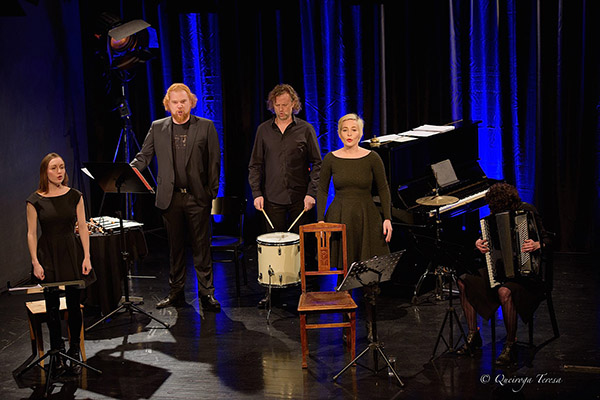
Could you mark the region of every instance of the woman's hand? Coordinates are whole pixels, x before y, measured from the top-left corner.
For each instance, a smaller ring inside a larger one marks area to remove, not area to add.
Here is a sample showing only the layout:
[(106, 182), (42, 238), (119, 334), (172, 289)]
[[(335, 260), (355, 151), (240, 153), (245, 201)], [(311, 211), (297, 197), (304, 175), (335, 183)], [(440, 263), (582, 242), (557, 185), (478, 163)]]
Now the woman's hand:
[(532, 239), (528, 239), (523, 242), (522, 248), (522, 252), (532, 252), (537, 250), (540, 249), (540, 242), (536, 241), (533, 241)]
[(392, 233), (392, 225), (390, 220), (388, 219), (387, 219), (383, 221), (383, 233), (385, 237), (385, 241), (389, 243), (391, 241)]
[(88, 275), (92, 268), (90, 259), (88, 258), (84, 258), (82, 265), (82, 274), (84, 275)]
[(35, 277), (40, 280), (44, 280), (45, 278), (45, 273), (43, 268), (39, 262), (33, 264), (33, 272)]
[(490, 251), (488, 245), (488, 240), (478, 239), (475, 244), (477, 248), (480, 252), (485, 254), (486, 253)]

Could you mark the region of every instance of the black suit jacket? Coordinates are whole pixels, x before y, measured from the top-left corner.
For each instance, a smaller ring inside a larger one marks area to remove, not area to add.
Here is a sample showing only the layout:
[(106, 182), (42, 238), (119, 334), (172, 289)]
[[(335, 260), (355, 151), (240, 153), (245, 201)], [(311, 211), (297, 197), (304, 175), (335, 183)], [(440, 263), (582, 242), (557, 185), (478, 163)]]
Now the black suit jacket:
[[(211, 201), (218, 195), (220, 168), (220, 147), (217, 133), (212, 121), (191, 115), (186, 150), (186, 169), (188, 184), (188, 189), (201, 206), (211, 206)], [(159, 209), (168, 209), (173, 195), (175, 178), (172, 144), (172, 117), (167, 117), (153, 122), (142, 146), (141, 150), (130, 164), (141, 171), (148, 166), (154, 155), (156, 155), (158, 166), (156, 205)]]

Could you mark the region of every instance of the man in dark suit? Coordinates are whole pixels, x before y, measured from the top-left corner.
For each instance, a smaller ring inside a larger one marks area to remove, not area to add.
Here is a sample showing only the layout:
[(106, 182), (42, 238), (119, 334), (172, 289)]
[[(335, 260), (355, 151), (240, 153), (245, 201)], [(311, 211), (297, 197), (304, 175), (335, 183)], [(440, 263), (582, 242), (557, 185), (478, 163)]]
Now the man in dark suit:
[(212, 121), (189, 114), (196, 105), (197, 98), (186, 85), (178, 82), (169, 87), (163, 101), (166, 111), (170, 112), (171, 116), (153, 122), (140, 151), (130, 165), (143, 171), (156, 154), (158, 165), (156, 206), (161, 210), (169, 241), (170, 257), (170, 290), (169, 295), (156, 304), (157, 308), (180, 305), (185, 301), (184, 293), (185, 269), (184, 252), (186, 227), (189, 232), (198, 283), (198, 293), (204, 310), (220, 311), (220, 304), (214, 297), (213, 274), (210, 250), (210, 216), (212, 201), (217, 195), (219, 186), (220, 164), (220, 147), (217, 133)]

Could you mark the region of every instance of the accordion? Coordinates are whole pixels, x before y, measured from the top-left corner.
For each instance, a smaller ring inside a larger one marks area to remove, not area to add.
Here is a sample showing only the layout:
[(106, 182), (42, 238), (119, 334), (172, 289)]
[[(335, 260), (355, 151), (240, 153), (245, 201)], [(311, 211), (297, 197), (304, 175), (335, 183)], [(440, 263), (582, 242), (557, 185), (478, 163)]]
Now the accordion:
[[(490, 287), (495, 287), (509, 279), (519, 276), (528, 276), (539, 273), (539, 258), (531, 253), (525, 253), (520, 250), (524, 241), (530, 238), (530, 232), (533, 240), (539, 240), (536, 224), (528, 211), (515, 211), (496, 213), (480, 220), (482, 236), (487, 242), (490, 251), (485, 254)], [(534, 232), (529, 231), (531, 226)]]

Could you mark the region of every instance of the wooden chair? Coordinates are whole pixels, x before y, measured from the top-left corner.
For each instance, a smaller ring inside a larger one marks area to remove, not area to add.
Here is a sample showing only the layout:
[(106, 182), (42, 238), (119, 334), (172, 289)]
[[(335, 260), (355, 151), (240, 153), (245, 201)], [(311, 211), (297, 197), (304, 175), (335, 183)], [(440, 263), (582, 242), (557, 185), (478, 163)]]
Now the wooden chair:
[[(44, 354), (44, 346), (42, 330), (42, 323), (46, 322), (47, 318), (45, 300), (29, 301), (25, 303), (28, 315), (32, 353), (41, 358)], [(62, 319), (68, 320), (68, 315), (65, 297), (60, 297), (59, 310)], [(80, 352), (83, 362), (87, 360), (85, 351), (84, 340), (84, 334), (83, 323), (82, 325), (80, 335)], [(70, 331), (68, 331), (70, 337), (71, 336)], [(81, 309), (84, 307), (81, 304)], [(43, 367), (43, 360), (41, 364)]]
[[(244, 280), (244, 284), (247, 284), (247, 274), (243, 256), (244, 241), (243, 236), (243, 229), (244, 217), (246, 206), (246, 199), (238, 197), (218, 197), (213, 200), (211, 212), (211, 223), (213, 232), (218, 233), (211, 235), (211, 254), (215, 251), (221, 251), (231, 253), (232, 257), (231, 260), (235, 263), (236, 293), (239, 298), (240, 295), (240, 282), (239, 278), (240, 256)], [(223, 222), (217, 222), (214, 216), (223, 216)]]
[[(356, 312), (357, 306), (348, 291), (341, 292), (329, 291), (325, 292), (315, 291), (307, 292), (306, 276), (346, 275), (347, 269), (346, 228), (345, 224), (327, 223), (316, 223), (301, 226), (300, 227), (301, 285), (301, 294), (298, 306), (298, 311), (300, 315), (300, 323), (302, 350), (302, 367), (307, 368), (308, 343), (307, 338), (307, 330), (312, 329), (335, 328), (345, 328), (348, 348), (350, 349), (352, 359), (355, 359), (356, 319)], [(306, 271), (305, 266), (305, 237), (306, 233), (314, 233), (317, 240), (317, 249), (318, 269), (314, 271)], [(343, 269), (339, 270), (330, 266), (331, 254), (331, 237), (333, 232), (340, 232), (343, 258)], [(307, 315), (322, 314), (325, 313), (341, 313), (348, 316), (348, 321), (332, 323), (307, 323)]]

